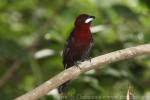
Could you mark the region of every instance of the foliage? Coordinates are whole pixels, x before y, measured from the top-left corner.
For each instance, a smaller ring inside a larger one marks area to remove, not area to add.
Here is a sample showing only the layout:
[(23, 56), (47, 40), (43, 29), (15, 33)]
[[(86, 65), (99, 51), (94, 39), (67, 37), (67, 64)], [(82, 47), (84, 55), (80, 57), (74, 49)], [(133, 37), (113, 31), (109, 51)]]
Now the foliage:
[[(42, 0), (44, 1), (36, 0), (0, 0), (0, 65), (1, 69), (0, 72), (0, 76), (4, 75), (12, 66), (11, 66), (16, 60), (22, 62), (21, 66), (6, 83), (1, 87), (0, 96), (4, 100), (9, 100), (21, 95), (26, 92), (32, 89), (41, 83), (47, 80), (51, 77), (63, 70), (61, 54), (65, 41), (67, 37), (73, 26), (76, 16), (82, 13), (87, 13), (96, 16), (96, 20), (94, 21), (93, 26), (103, 25), (105, 28), (100, 31), (93, 34), (94, 41), (94, 45), (91, 53), (91, 57), (93, 57), (113, 51), (124, 48), (150, 42), (150, 5), (148, 0), (52, 0)], [(76, 79), (72, 82), (69, 88), (68, 95), (73, 96), (125, 96), (127, 92), (129, 83), (134, 87), (134, 96), (145, 96), (150, 95), (150, 60), (148, 56), (144, 56), (133, 59), (118, 62), (113, 64), (107, 65), (104, 69), (100, 70), (93, 70), (82, 75)], [(48, 57), (40, 58), (35, 58), (34, 54), (44, 49), (48, 49), (52, 52)], [(40, 99), (56, 99), (56, 95), (52, 94)], [(37, 45), (34, 46), (34, 42), (36, 39), (38, 40)], [(40, 36), (42, 37), (38, 39), (36, 37)], [(33, 47), (33, 49), (28, 49), (29, 47)], [(102, 98), (105, 100), (107, 98)]]

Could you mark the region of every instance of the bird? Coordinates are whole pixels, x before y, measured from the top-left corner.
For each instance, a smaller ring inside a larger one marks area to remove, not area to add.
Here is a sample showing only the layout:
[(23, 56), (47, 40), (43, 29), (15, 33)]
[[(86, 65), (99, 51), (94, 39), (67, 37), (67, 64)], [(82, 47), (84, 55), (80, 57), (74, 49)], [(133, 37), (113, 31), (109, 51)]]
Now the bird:
[[(80, 68), (79, 66), (80, 62), (85, 60), (88, 59), (89, 53), (91, 49), (93, 43), (93, 39), (90, 29), (91, 23), (95, 18), (95, 16), (93, 16), (86, 14), (80, 14), (76, 19), (74, 23), (74, 27), (72, 31), (66, 41), (63, 51), (62, 58), (63, 56), (63, 61), (64, 69), (67, 69), (75, 65), (76, 67)], [(67, 89), (70, 82), (70, 80), (66, 82), (59, 86), (58, 89), (59, 94), (63, 95), (64, 94), (67, 92)]]

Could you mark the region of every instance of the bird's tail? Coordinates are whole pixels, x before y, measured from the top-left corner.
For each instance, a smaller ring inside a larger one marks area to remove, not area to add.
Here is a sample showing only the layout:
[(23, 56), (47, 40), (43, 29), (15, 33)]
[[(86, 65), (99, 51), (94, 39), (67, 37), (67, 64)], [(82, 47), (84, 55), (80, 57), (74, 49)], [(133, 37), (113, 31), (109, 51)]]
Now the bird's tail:
[(67, 91), (68, 86), (70, 82), (70, 80), (66, 82), (59, 86), (58, 89), (59, 94), (64, 95)]

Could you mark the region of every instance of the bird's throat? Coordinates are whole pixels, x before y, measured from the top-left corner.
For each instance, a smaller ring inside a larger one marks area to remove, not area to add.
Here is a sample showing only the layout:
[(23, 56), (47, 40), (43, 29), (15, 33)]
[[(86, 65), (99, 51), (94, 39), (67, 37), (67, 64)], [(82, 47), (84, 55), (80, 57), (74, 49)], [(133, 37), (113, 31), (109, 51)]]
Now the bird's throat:
[(74, 36), (75, 34), (75, 39), (79, 41), (85, 42), (90, 41), (92, 37), (91, 38), (91, 33), (89, 25), (88, 27), (78, 27), (76, 28), (74, 34), (75, 32)]

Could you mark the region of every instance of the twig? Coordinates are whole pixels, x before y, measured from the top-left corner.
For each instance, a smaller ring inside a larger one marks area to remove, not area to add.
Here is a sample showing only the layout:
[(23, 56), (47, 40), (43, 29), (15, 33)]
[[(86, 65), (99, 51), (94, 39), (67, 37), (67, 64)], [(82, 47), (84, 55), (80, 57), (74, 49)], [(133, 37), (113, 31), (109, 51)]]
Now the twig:
[(13, 75), (13, 72), (14, 74), (19, 67), (21, 63), (19, 61), (15, 61), (13, 65), (12, 64), (11, 69), (10, 67), (8, 71), (7, 69), (7, 71), (0, 79), (0, 87), (2, 87), (6, 82), (7, 81), (11, 78), (10, 77), (14, 76)]
[(132, 87), (129, 85), (127, 94), (126, 99), (127, 100), (133, 100), (133, 94)]
[(134, 47), (131, 47), (126, 49), (120, 50), (103, 55), (96, 57), (91, 59), (91, 62), (87, 61), (85, 61), (79, 65), (81, 69), (77, 68), (74, 66), (58, 74), (52, 78), (42, 84), (36, 88), (21, 96), (15, 99), (16, 100), (34, 100), (39, 98), (43, 96), (53, 89), (57, 87), (63, 83), (67, 81), (76, 77), (82, 73), (90, 70), (98, 68), (102, 68), (102, 65), (109, 64), (114, 62), (131, 58), (142, 55), (147, 54), (147, 55), (150, 54), (150, 44), (147, 44), (138, 46)]

